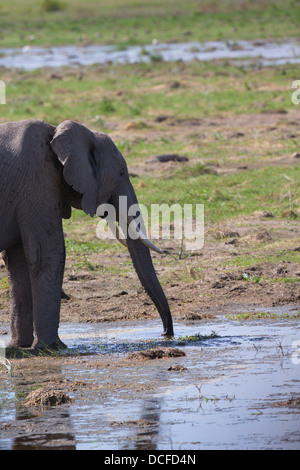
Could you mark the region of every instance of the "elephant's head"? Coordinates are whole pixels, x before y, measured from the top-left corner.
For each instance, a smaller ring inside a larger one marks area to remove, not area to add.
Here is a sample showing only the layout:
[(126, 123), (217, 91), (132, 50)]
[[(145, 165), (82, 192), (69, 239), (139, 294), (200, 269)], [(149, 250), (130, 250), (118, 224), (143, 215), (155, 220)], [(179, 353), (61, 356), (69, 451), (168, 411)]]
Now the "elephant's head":
[[(127, 216), (129, 207), (138, 202), (129, 178), (127, 166), (124, 158), (109, 136), (100, 132), (95, 132), (76, 122), (70, 121), (64, 121), (56, 128), (51, 146), (63, 166), (63, 175), (66, 182), (75, 191), (81, 195), (81, 207), (88, 214), (94, 216), (98, 207), (102, 204), (109, 203), (115, 207), (118, 221), (125, 220), (132, 226), (135, 222)], [(157, 277), (153, 266), (149, 248), (160, 252), (142, 233), (139, 238), (128, 236), (124, 242), (127, 246), (140, 281), (154, 303), (162, 319), (164, 330), (164, 335), (173, 336), (173, 328), (172, 319), (168, 303)], [(122, 213), (119, 206), (120, 196), (126, 196), (127, 203), (126, 214)]]

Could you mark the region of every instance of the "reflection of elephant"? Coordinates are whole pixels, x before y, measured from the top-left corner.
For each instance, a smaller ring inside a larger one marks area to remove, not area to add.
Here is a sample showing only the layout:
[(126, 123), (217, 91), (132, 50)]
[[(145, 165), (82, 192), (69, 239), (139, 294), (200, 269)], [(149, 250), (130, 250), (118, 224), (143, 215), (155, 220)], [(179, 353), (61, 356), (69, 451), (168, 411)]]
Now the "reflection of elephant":
[[(126, 161), (107, 134), (91, 131), (82, 125), (72, 121), (64, 121), (56, 128), (44, 122), (33, 120), (24, 121), (0, 124), (0, 248), (9, 272), (11, 303), (11, 329), (12, 333), (11, 346), (31, 346), (37, 349), (45, 345), (53, 347), (61, 343), (58, 336), (60, 301), (65, 259), (65, 250), (62, 223), (62, 217), (67, 218), (71, 217), (71, 206), (84, 210), (87, 214), (94, 215), (99, 204), (110, 203), (115, 207), (118, 220), (123, 214), (119, 214), (119, 196), (127, 196), (128, 207), (138, 202), (129, 179)], [(163, 324), (165, 335), (173, 335), (172, 320), (167, 300), (155, 273), (150, 254), (149, 248), (155, 248), (150, 241), (141, 237), (136, 239), (128, 237), (126, 241), (133, 263), (141, 283), (159, 311)]]

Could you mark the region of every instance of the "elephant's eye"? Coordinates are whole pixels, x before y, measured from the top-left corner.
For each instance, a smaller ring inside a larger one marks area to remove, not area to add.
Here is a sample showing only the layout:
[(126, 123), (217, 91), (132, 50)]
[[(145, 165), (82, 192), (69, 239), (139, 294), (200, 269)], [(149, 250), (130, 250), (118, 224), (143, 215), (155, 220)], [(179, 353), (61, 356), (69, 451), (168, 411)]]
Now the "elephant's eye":
[(125, 171), (121, 171), (120, 174), (120, 176), (124, 176), (125, 175)]

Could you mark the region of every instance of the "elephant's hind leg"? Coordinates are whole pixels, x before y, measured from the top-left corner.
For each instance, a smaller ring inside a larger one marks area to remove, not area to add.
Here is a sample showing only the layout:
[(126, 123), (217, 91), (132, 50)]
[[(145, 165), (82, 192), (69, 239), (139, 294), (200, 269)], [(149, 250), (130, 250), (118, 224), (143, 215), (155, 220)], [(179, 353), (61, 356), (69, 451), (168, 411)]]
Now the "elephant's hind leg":
[(26, 260), (22, 244), (18, 244), (11, 247), (2, 253), (2, 256), (5, 262), (8, 271), (11, 302), (11, 340), (8, 346), (19, 347), (30, 347), (33, 341), (33, 312), (32, 303), (31, 284)]

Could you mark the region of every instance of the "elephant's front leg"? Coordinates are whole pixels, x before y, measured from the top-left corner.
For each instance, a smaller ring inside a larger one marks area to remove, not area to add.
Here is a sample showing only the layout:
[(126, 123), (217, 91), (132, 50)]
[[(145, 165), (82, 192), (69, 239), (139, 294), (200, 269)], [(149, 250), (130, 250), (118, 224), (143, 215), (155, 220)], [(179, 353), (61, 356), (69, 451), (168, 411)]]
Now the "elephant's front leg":
[(8, 272), (11, 303), (10, 321), (11, 323), (11, 338), (9, 346), (16, 347), (30, 347), (33, 341), (33, 323), (32, 304), (31, 285), (25, 256), (22, 244), (18, 244), (3, 252), (2, 256), (5, 262)]
[(32, 347), (36, 349), (45, 348), (61, 348), (66, 347), (60, 340), (58, 335), (59, 319), (61, 300), (61, 293), (65, 262), (65, 248), (62, 228), (60, 219), (58, 230), (56, 221), (52, 225), (52, 230), (49, 230), (49, 222), (41, 225), (38, 237), (36, 235), (25, 237), (24, 246), (31, 281), (32, 303), (34, 334), (35, 335)]

